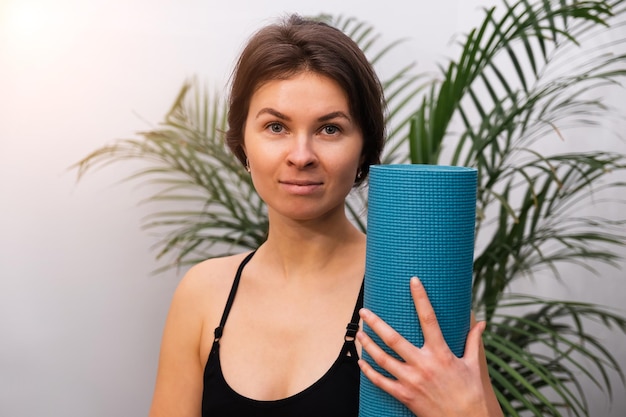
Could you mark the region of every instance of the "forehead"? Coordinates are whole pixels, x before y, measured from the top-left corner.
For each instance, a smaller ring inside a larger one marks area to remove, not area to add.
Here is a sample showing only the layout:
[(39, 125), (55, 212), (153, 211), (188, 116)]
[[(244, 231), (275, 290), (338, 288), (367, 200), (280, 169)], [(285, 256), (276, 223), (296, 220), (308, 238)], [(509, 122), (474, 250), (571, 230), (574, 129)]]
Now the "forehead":
[(312, 106), (316, 104), (320, 107), (330, 106), (341, 107), (345, 110), (350, 109), (348, 95), (338, 82), (328, 76), (313, 72), (306, 71), (297, 73), (288, 77), (268, 80), (260, 84), (253, 93), (250, 100), (250, 107), (261, 105), (288, 106), (294, 104)]

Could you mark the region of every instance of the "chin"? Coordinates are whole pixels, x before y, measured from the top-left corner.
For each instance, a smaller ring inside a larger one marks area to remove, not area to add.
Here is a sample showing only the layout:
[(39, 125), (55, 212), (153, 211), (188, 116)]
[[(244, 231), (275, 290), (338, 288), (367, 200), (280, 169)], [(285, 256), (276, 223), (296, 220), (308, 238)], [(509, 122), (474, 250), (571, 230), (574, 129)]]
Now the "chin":
[[(293, 207), (282, 210), (275, 210), (282, 216), (291, 219), (291, 220), (304, 222), (311, 221), (323, 220), (331, 218), (335, 216), (339, 210), (337, 208), (329, 209), (323, 209), (319, 204), (315, 204), (314, 207)], [(343, 205), (340, 208), (342, 213), (344, 212)]]

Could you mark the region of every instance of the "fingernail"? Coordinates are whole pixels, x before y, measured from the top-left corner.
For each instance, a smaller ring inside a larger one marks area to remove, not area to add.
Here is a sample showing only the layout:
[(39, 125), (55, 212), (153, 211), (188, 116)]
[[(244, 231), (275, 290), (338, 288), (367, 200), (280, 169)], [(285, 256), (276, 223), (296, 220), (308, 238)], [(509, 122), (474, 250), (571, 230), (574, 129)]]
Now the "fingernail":
[(420, 281), (418, 277), (414, 276), (410, 278), (410, 284), (415, 286), (419, 286), (421, 282)]
[(361, 318), (364, 318), (368, 316), (369, 314), (369, 310), (365, 308), (361, 308), (359, 311), (359, 314)]

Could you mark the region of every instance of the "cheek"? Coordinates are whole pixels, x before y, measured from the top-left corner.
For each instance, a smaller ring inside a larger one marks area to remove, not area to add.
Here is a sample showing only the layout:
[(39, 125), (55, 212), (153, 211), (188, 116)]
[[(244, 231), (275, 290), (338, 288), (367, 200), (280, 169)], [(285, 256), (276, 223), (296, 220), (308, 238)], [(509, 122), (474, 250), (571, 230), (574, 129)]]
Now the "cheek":
[(251, 177), (253, 185), (259, 194), (263, 194), (265, 189), (267, 189), (274, 180), (277, 170), (277, 166), (281, 164), (277, 159), (276, 152), (259, 145), (252, 140), (251, 139), (248, 143), (246, 155), (248, 156), (251, 169), (249, 174)]
[(352, 157), (348, 159), (344, 156), (343, 158), (339, 158), (331, 163), (331, 166), (336, 166), (335, 175), (339, 178), (341, 178), (342, 182), (345, 182), (351, 189), (354, 184), (357, 172), (361, 165), (362, 159), (361, 154), (356, 150), (352, 152), (344, 152), (343, 156), (344, 155), (352, 155)]

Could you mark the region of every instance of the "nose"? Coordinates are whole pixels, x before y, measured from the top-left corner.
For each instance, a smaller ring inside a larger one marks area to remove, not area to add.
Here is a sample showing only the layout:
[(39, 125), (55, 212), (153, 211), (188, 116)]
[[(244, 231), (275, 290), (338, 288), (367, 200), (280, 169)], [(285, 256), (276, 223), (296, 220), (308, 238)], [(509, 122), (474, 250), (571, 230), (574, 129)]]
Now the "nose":
[(314, 147), (313, 138), (307, 134), (303, 133), (294, 136), (287, 156), (287, 163), (292, 166), (301, 169), (317, 165), (318, 159)]

